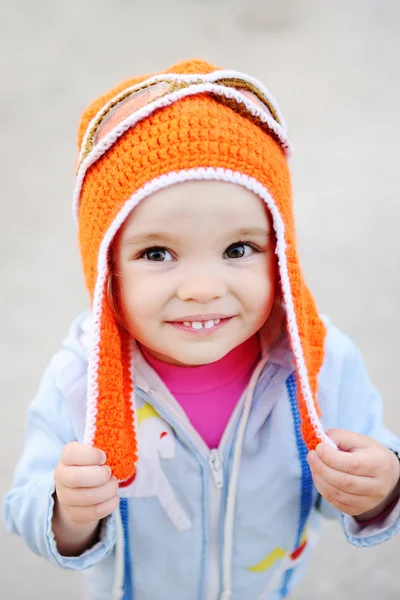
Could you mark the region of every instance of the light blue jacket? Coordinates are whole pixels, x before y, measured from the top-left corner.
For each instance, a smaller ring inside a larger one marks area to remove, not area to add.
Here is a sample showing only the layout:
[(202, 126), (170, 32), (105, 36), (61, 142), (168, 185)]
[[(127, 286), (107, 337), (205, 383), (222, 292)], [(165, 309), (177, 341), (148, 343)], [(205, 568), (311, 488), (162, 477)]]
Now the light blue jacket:
[[(132, 484), (120, 490), (120, 509), (104, 521), (100, 542), (79, 557), (63, 557), (58, 553), (51, 527), (54, 486), (53, 473), (64, 445), (83, 438), (86, 394), (87, 352), (90, 318), (82, 314), (73, 324), (61, 350), (53, 357), (28, 412), (25, 448), (17, 467), (12, 488), (5, 498), (5, 522), (8, 530), (23, 536), (30, 548), (54, 564), (78, 570), (84, 570), (92, 600), (279, 600), (290, 592), (302, 574), (317, 539), (321, 515), (339, 517), (349, 542), (358, 546), (371, 546), (393, 537), (400, 529), (400, 502), (383, 521), (362, 528), (350, 517), (338, 513), (321, 500), (314, 487), (306, 459), (307, 450), (301, 438), (292, 355), (286, 338), (277, 343), (268, 359), (262, 360), (231, 419), (218, 449), (210, 451), (191, 426), (184, 412), (137, 350), (134, 359), (140, 461), (136, 478)], [(400, 441), (383, 426), (381, 399), (371, 384), (359, 353), (351, 341), (327, 322), (326, 356), (319, 380), (319, 400), (325, 428), (342, 428), (372, 436), (400, 455)]]

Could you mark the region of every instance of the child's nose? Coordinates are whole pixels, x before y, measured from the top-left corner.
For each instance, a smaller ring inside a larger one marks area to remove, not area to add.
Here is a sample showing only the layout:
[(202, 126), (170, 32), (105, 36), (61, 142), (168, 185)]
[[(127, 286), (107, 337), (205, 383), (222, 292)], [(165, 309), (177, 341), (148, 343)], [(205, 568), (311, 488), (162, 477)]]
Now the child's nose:
[(223, 297), (227, 292), (227, 287), (221, 278), (216, 275), (206, 274), (196, 274), (192, 273), (187, 275), (178, 288), (177, 293), (178, 298), (183, 301), (194, 300), (201, 303), (207, 303), (213, 300)]

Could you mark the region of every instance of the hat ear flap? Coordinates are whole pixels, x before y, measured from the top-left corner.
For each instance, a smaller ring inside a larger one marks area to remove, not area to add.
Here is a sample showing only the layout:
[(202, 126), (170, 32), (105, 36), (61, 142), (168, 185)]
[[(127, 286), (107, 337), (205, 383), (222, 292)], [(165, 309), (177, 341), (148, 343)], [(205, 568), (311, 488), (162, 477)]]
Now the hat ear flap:
[(91, 351), (89, 365), (87, 410), (85, 434), (85, 441), (103, 450), (107, 456), (107, 464), (111, 467), (113, 475), (119, 480), (126, 480), (134, 474), (137, 457), (137, 443), (135, 427), (133, 382), (131, 368), (131, 341), (129, 335), (118, 325), (112, 308), (109, 302), (106, 279), (103, 290), (99, 314), (94, 315), (93, 345)]
[(318, 376), (324, 360), (324, 347), (326, 335), (326, 328), (320, 317), (313, 298), (302, 276), (298, 260), (288, 260), (288, 270), (291, 292), (291, 301), (287, 302), (285, 297), (288, 330), (296, 365), (297, 394), (303, 438), (308, 448), (313, 449), (322, 441), (326, 439), (320, 420), (321, 412), (317, 402)]

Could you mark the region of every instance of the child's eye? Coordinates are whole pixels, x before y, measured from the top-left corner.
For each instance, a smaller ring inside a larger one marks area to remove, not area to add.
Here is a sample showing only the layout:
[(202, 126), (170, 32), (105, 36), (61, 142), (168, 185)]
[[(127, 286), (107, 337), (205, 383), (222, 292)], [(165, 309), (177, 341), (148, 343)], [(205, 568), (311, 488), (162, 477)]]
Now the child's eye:
[(141, 253), (140, 257), (152, 262), (168, 262), (173, 260), (171, 253), (166, 249), (162, 247), (153, 247), (147, 249)]
[(258, 250), (251, 244), (243, 242), (235, 243), (228, 247), (223, 256), (230, 259), (236, 259), (245, 258), (249, 256)]

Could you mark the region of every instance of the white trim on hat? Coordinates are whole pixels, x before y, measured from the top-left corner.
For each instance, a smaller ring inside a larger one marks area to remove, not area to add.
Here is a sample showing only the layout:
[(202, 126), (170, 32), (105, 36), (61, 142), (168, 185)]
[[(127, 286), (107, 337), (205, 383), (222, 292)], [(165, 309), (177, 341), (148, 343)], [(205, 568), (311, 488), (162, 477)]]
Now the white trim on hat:
[[(116, 141), (120, 136), (139, 122), (147, 117), (158, 109), (168, 106), (184, 98), (204, 93), (213, 93), (226, 98), (235, 100), (244, 105), (249, 112), (268, 126), (275, 134), (280, 141), (281, 145), (287, 156), (291, 155), (291, 146), (288, 136), (281, 125), (257, 104), (246, 97), (238, 89), (212, 83), (199, 84), (193, 81), (194, 85), (167, 94), (149, 103), (130, 115), (109, 132), (90, 152), (82, 162), (83, 150), (87, 141), (87, 137), (91, 129), (109, 105), (125, 95), (129, 88), (111, 100), (92, 120), (86, 132), (81, 146), (81, 150), (78, 162), (82, 161), (78, 169), (75, 182), (73, 197), (73, 210), (74, 220), (78, 223), (79, 198), (84, 178), (87, 171)], [(177, 81), (189, 82), (194, 78), (181, 75)], [(231, 76), (239, 76), (240, 73), (219, 71), (219, 76), (227, 74)], [(157, 81), (164, 80), (158, 76)], [(272, 106), (276, 109), (275, 102)], [(133, 86), (133, 90), (139, 86)]]
[(156, 83), (168, 80), (179, 83), (194, 84), (199, 83), (199, 78), (203, 82), (213, 83), (221, 79), (238, 79), (250, 84), (257, 88), (262, 95), (266, 98), (276, 114), (283, 130), (286, 132), (287, 128), (284, 118), (280, 110), (278, 103), (268, 89), (259, 81), (253, 77), (238, 71), (230, 70), (220, 70), (205, 74), (186, 74), (166, 73), (153, 76), (137, 84), (128, 87), (112, 98), (100, 109), (92, 119), (89, 124), (82, 140), (78, 163), (82, 160), (83, 149), (86, 145), (89, 133), (100, 118), (113, 104), (124, 97), (128, 94)]
[(286, 254), (285, 229), (284, 224), (278, 209), (272, 197), (265, 187), (255, 179), (238, 172), (227, 169), (210, 167), (185, 170), (169, 173), (156, 178), (147, 183), (126, 201), (105, 234), (100, 247), (97, 268), (97, 279), (94, 292), (93, 309), (93, 345), (90, 351), (88, 371), (88, 393), (86, 426), (84, 443), (92, 444), (95, 435), (97, 410), (98, 384), (97, 380), (99, 361), (99, 350), (102, 300), (104, 296), (106, 279), (108, 274), (108, 253), (110, 245), (117, 232), (132, 210), (144, 199), (157, 191), (181, 182), (193, 180), (215, 180), (229, 182), (242, 186), (259, 196), (266, 204), (271, 214), (276, 235), (276, 252), (278, 259), (284, 304), (286, 309), (288, 329), (291, 340), (302, 392), (306, 405), (310, 420), (318, 438), (332, 447), (336, 447), (324, 431), (316, 410), (308, 378), (307, 369), (301, 344), (288, 271)]

